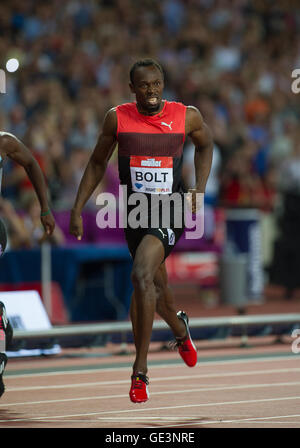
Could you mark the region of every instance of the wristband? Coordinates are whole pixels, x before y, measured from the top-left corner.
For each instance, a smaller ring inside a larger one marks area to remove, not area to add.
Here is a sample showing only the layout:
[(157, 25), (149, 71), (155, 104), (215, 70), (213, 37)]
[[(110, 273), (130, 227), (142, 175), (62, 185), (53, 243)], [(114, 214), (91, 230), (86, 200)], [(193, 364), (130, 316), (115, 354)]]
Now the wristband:
[(41, 212), (40, 216), (43, 217), (49, 215), (51, 212), (50, 208), (45, 212)]

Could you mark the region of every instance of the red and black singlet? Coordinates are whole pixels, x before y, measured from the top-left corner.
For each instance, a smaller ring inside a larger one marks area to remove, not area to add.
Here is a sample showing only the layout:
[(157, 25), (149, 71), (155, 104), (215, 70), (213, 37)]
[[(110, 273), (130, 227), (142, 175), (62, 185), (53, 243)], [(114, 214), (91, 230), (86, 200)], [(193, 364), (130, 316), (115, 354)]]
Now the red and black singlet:
[(165, 100), (162, 111), (151, 116), (141, 114), (138, 110), (135, 102), (122, 104), (116, 107), (118, 127), (117, 126), (118, 159), (120, 183), (127, 186), (128, 193), (137, 192), (148, 194), (167, 194), (184, 191), (181, 175), (183, 154), (183, 148), (185, 137), (185, 126), (186, 106), (178, 102), (170, 102)]

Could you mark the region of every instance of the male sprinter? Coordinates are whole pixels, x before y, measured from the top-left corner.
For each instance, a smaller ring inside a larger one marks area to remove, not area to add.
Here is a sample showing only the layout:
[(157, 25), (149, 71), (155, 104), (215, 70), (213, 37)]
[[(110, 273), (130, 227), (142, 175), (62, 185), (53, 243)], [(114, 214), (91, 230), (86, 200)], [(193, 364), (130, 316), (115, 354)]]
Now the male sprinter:
[[(1, 193), (1, 186), (3, 162), (5, 156), (22, 166), (23, 166), (34, 188), (41, 206), (41, 221), (45, 231), (45, 237), (52, 234), (55, 226), (54, 220), (48, 204), (47, 194), (47, 190), (43, 174), (36, 160), (28, 148), (13, 135), (5, 132), (0, 132), (0, 195)], [(12, 340), (13, 330), (7, 318), (4, 304), (0, 301), (0, 398), (5, 390), (3, 379), (3, 374), (7, 361), (7, 357), (5, 350)], [(1, 238), (0, 244), (4, 251), (6, 244), (6, 235), (3, 223), (1, 226), (0, 238)]]
[[(117, 142), (120, 183), (127, 186), (128, 199), (132, 193), (143, 193), (149, 197), (155, 194), (183, 193), (181, 174), (183, 144), (186, 135), (190, 136), (195, 145), (195, 163), (196, 185), (192, 192), (204, 193), (211, 166), (213, 142), (211, 134), (199, 111), (194, 107), (175, 102), (170, 102), (162, 99), (164, 84), (163, 70), (158, 63), (150, 59), (137, 61), (132, 67), (130, 73), (130, 88), (137, 101), (120, 105), (108, 111), (104, 120), (103, 129), (83, 176), (71, 214), (70, 233), (81, 239), (83, 231), (81, 212), (85, 204), (103, 177), (109, 160)], [(168, 286), (167, 274), (164, 261), (183, 232), (184, 226), (180, 228), (174, 226), (174, 215), (170, 227), (149, 228), (125, 228), (125, 234), (129, 249), (133, 258), (132, 281), (134, 288), (131, 305), (131, 316), (136, 353), (131, 380), (130, 399), (137, 404), (148, 400), (147, 356), (150, 342), (155, 311), (167, 322), (175, 336), (180, 355), (188, 366), (193, 367), (197, 361), (197, 351), (190, 337), (187, 315), (183, 312), (176, 313), (171, 292)]]

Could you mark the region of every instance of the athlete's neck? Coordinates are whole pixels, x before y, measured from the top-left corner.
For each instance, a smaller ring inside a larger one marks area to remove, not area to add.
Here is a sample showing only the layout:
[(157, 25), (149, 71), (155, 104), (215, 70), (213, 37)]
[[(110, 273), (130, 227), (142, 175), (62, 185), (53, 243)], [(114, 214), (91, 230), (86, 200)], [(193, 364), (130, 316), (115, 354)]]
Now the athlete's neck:
[(141, 113), (143, 115), (149, 116), (153, 116), (160, 113), (162, 110), (164, 106), (164, 101), (161, 101), (158, 108), (154, 110), (149, 110), (145, 109), (140, 105), (137, 102), (136, 105), (139, 113)]

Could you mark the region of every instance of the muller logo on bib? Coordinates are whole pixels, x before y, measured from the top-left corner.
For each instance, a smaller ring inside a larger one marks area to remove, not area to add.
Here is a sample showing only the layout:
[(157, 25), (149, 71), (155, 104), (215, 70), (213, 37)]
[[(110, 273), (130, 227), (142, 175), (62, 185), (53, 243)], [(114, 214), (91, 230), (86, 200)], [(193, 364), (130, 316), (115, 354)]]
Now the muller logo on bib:
[(172, 157), (151, 157), (151, 158), (143, 156), (131, 156), (130, 161), (130, 167), (132, 186), (132, 191), (154, 194), (172, 194), (173, 177), (173, 161)]
[(156, 160), (153, 158), (145, 160), (143, 160), (141, 162), (141, 166), (156, 167), (160, 167), (161, 165), (161, 160)]

